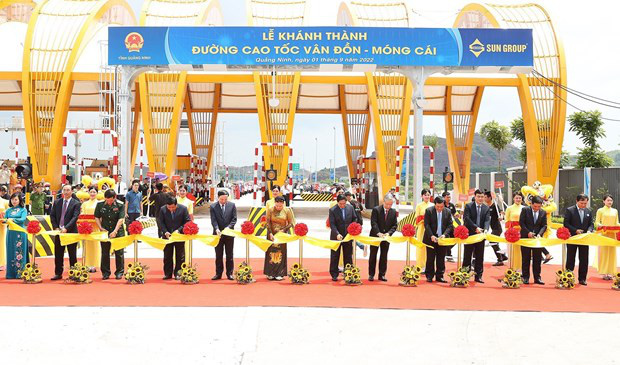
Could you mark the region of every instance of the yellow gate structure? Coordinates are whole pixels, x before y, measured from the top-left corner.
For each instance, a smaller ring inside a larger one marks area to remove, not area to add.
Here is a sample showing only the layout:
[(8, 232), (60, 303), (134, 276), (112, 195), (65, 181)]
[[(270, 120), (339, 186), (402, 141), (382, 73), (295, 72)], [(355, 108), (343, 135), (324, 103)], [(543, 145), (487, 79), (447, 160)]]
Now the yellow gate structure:
[[(509, 77), (494, 77), (493, 73), (506, 71), (499, 67), (477, 70), (485, 74), (467, 73), (428, 76), (421, 91), (403, 74), (378, 72), (367, 65), (357, 65), (353, 72), (344, 73), (329, 65), (322, 66), (319, 73), (305, 72), (258, 71), (230, 72), (226, 65), (176, 66), (167, 71), (142, 73), (131, 87), (131, 159), (135, 162), (140, 132), (143, 128), (150, 169), (174, 175), (181, 118), (187, 116), (192, 154), (206, 158), (208, 171), (211, 167), (217, 120), (222, 113), (257, 113), (261, 142), (291, 143), (295, 118), (299, 114), (336, 114), (341, 115), (349, 176), (357, 177), (356, 162), (359, 155), (366, 155), (370, 134), (374, 139), (380, 197), (395, 184), (395, 149), (407, 142), (408, 128), (412, 125), (416, 138), (421, 138), (421, 125), (409, 122), (415, 113), (444, 116), (450, 166), (455, 175), (455, 191), (464, 194), (470, 187), (469, 177), (474, 132), (484, 90), (488, 87), (513, 87), (517, 89), (526, 131), (528, 182), (555, 183), (560, 159), (566, 116), (566, 63), (563, 49), (550, 17), (539, 4), (493, 5), (473, 3), (462, 8), (451, 26), (465, 28), (532, 28), (534, 41), (534, 71)], [(62, 139), (69, 111), (99, 111), (101, 72), (80, 57), (99, 40), (105, 40), (107, 25), (136, 25), (134, 13), (124, 0), (45, 0), (37, 4), (24, 0), (0, 0), (0, 31), (9, 25), (21, 29), (13, 35), (24, 38), (21, 69), (0, 69), (0, 110), (21, 110), (35, 179), (44, 178), (56, 187), (60, 182)], [(222, 25), (223, 21), (219, 2), (215, 0), (146, 0), (139, 15), (139, 25)], [(377, 2), (370, 0), (354, 0), (341, 3), (335, 18), (338, 26), (416, 27), (407, 1)], [(314, 4), (309, 0), (246, 0), (247, 25), (264, 26), (307, 26), (307, 9)], [(286, 147), (264, 147), (265, 164), (278, 170), (278, 184), (284, 183), (289, 155)], [(414, 163), (421, 164), (421, 152)], [(270, 99), (279, 99), (277, 105), (270, 103)], [(425, 101), (416, 100), (422, 94)]]

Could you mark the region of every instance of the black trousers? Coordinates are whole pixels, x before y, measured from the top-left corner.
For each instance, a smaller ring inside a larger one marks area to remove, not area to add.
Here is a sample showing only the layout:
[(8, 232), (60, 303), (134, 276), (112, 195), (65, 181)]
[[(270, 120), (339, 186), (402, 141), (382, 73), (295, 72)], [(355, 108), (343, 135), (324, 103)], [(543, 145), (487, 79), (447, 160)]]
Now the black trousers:
[(352, 241), (342, 242), (338, 249), (335, 251), (330, 249), (330, 266), (329, 271), (332, 278), (338, 278), (339, 271), (338, 270), (338, 265), (340, 257), (340, 253), (342, 249), (344, 264), (353, 264), (352, 256), (353, 252), (353, 248)]
[(524, 280), (529, 280), (530, 276), (530, 261), (532, 261), (532, 270), (535, 280), (541, 278), (542, 249), (540, 248), (530, 248), (521, 246), (522, 260), (522, 274)]
[(233, 255), (234, 247), (234, 237), (226, 236), (221, 234), (219, 244), (215, 248), (216, 256), (215, 260), (216, 272), (216, 276), (221, 276), (224, 270), (224, 264), (223, 260), (225, 252), (226, 256), (226, 275), (229, 276), (233, 274), (234, 266), (234, 259)]
[(426, 277), (430, 279), (436, 277), (437, 279), (442, 278), (445, 272), (445, 260), (446, 246), (441, 246), (436, 243), (429, 243), (433, 248), (426, 247), (426, 251), (427, 255), (425, 271)]
[(482, 277), (483, 272), (484, 256), (485, 241), (481, 241), (476, 243), (468, 245), (465, 245), (464, 252), (463, 263), (463, 267), (471, 267), (472, 255), (474, 255), (476, 260), (475, 259), (474, 271), (477, 277)]
[(578, 281), (585, 281), (587, 277), (588, 268), (589, 262), (589, 246), (585, 245), (581, 245), (567, 244), (567, 250), (566, 269), (573, 271), (575, 266), (575, 262), (577, 251), (579, 252), (579, 264)]
[(369, 276), (373, 277), (375, 275), (377, 254), (380, 249), (379, 264), (379, 276), (382, 277), (386, 275), (388, 258), (388, 254), (390, 243), (386, 241), (381, 241), (379, 247), (370, 245), (369, 270)]
[[(163, 268), (165, 276), (169, 276), (176, 275), (181, 270), (181, 266), (185, 261), (185, 242), (172, 242), (174, 243), (167, 244), (164, 249)], [(174, 263), (173, 260), (173, 253), (174, 255)]]
[[(109, 276), (111, 273), (110, 263), (110, 259), (111, 243), (108, 241), (101, 241), (101, 263), (100, 267), (103, 276)], [(124, 272), (124, 249), (114, 251), (115, 259), (115, 275), (122, 275)]]
[(64, 268), (64, 257), (65, 247), (69, 254), (69, 258), (70, 266), (74, 266), (77, 262), (77, 243), (64, 246), (61, 245), (60, 238), (59, 236), (54, 236), (54, 247), (55, 275), (62, 275)]

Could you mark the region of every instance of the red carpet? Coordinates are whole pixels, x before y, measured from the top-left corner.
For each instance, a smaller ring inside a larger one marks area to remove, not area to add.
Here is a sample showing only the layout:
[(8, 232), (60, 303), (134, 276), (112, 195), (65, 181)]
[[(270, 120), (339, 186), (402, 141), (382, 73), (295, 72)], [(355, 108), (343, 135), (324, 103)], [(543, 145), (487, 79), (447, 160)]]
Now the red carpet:
[[(102, 281), (100, 273), (93, 274), (94, 283), (86, 285), (74, 285), (50, 281), (53, 271), (53, 259), (38, 259), (44, 274), (44, 283), (28, 285), (16, 280), (0, 279), (0, 305), (5, 306), (276, 306), (423, 309), (466, 310), (491, 310), (569, 312), (620, 312), (620, 292), (612, 290), (610, 281), (603, 281), (592, 268), (587, 288), (578, 286), (572, 290), (559, 290), (554, 288), (554, 282), (556, 266), (543, 265), (543, 278), (547, 286), (527, 285), (517, 290), (503, 289), (497, 280), (502, 277), (505, 267), (486, 267), (484, 278), (486, 283), (482, 285), (473, 282), (469, 288), (452, 288), (447, 284), (420, 282), (419, 286), (411, 288), (398, 286), (398, 274), (404, 263), (390, 260), (388, 282), (366, 282), (362, 286), (348, 287), (342, 282), (332, 282), (327, 271), (328, 259), (306, 259), (303, 264), (312, 272), (311, 284), (302, 286), (292, 285), (288, 281), (274, 282), (268, 281), (262, 274), (263, 260), (255, 258), (252, 262), (258, 282), (248, 285), (239, 285), (229, 280), (211, 281), (214, 270), (213, 259), (196, 259), (201, 277), (200, 285), (184, 285), (174, 280), (162, 281), (162, 259), (149, 259), (141, 260), (151, 267), (145, 285), (129, 285), (123, 280)], [(358, 260), (362, 273), (362, 278), (366, 280), (367, 260)], [(448, 270), (454, 270), (455, 265), (448, 265)]]

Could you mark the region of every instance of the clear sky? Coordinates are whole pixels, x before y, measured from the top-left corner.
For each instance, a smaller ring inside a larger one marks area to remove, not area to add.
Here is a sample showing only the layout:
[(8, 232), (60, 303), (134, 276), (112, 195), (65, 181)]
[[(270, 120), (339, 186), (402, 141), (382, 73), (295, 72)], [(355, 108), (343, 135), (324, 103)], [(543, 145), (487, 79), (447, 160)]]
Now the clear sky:
[[(595, 0), (586, 3), (575, 0), (538, 0), (540, 4), (549, 12), (565, 48), (568, 74), (568, 86), (593, 95), (620, 102), (618, 68), (620, 56), (620, 43), (617, 39), (617, 15), (620, 9), (619, 2)], [(345, 165), (344, 145), (340, 115), (297, 115), (293, 135), (294, 161), (302, 163), (306, 169), (315, 169), (315, 137), (318, 141), (318, 168), (328, 167), (334, 154), (333, 130), (336, 126), (336, 164)], [(225, 162), (231, 165), (247, 165), (253, 162), (253, 146), (259, 142), (257, 115), (245, 114), (240, 115), (224, 114), (219, 117), (225, 124)], [(506, 124), (521, 114), (516, 90), (508, 88), (487, 88), (483, 98), (477, 126), (491, 120)], [(427, 1), (408, 1), (414, 12), (413, 26), (428, 27), (451, 27), (459, 9), (471, 1)], [(306, 25), (335, 25), (339, 0), (310, 0)], [(225, 25), (246, 25), (245, 0), (220, 0)], [(620, 122), (605, 122), (607, 137), (600, 142), (605, 150), (618, 149), (618, 135), (620, 131)], [(606, 118), (620, 119), (620, 110), (599, 106), (570, 95), (569, 102), (585, 110), (600, 108)], [(445, 137), (444, 118), (427, 116), (424, 120), (424, 134), (436, 134), (441, 137)], [(576, 152), (581, 143), (567, 127), (564, 148), (572, 153)], [(179, 144), (179, 154), (187, 154), (189, 150), (188, 136), (183, 136)], [(91, 120), (96, 117), (96, 113), (72, 115), (73, 120)], [(129, 0), (137, 16), (142, 5), (142, 0)], [(1, 158), (12, 158), (15, 153), (3, 148), (0, 152)], [(10, 138), (4, 133), (0, 133), (0, 143), (8, 143)], [(25, 142), (20, 142), (20, 154), (25, 155)], [(90, 148), (86, 154), (100, 154), (94, 149)], [(371, 134), (369, 152), (374, 149)], [(574, 108), (568, 107), (568, 114), (574, 112)], [(496, 0), (495, 3), (512, 3)]]

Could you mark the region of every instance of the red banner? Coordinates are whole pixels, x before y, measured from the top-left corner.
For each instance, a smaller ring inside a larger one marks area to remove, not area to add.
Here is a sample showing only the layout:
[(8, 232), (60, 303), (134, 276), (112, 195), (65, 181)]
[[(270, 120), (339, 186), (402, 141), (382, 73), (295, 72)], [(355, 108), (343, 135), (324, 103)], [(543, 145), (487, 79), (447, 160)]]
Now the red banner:
[(504, 185), (504, 181), (495, 181), (494, 183), (494, 187), (497, 189), (504, 188), (505, 184)]
[(466, 202), (468, 199), (468, 195), (466, 194), (459, 194), (458, 199), (459, 202)]

